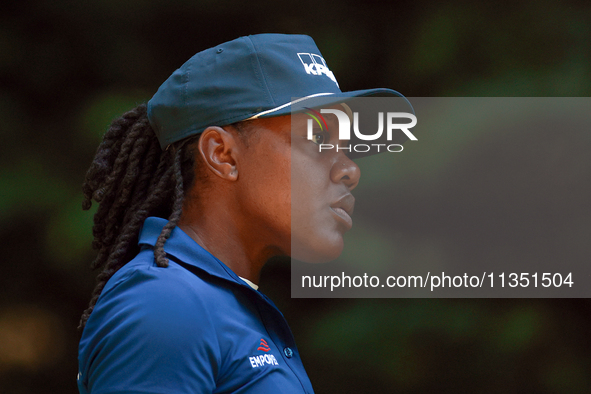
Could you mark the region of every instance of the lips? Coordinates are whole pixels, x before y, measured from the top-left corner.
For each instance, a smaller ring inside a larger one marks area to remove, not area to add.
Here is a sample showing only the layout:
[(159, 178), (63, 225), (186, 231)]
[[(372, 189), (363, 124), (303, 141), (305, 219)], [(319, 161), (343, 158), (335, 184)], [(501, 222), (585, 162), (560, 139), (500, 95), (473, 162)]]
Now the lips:
[(340, 198), (338, 201), (330, 206), (333, 212), (335, 212), (338, 217), (341, 218), (349, 229), (352, 227), (352, 218), (351, 218), (354, 209), (355, 199), (352, 194), (349, 193)]

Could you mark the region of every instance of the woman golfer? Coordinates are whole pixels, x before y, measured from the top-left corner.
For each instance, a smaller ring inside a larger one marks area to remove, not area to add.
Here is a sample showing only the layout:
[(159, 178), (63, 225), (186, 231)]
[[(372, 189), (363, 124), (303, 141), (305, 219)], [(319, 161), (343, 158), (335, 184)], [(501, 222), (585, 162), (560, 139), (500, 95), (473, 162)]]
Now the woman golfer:
[(268, 34), (243, 37), (200, 52), (172, 74), (147, 104), (138, 106), (113, 122), (99, 147), (84, 183), (84, 209), (90, 208), (92, 199), (99, 204), (94, 220), (94, 246), (99, 252), (92, 266), (102, 269), (90, 305), (82, 316), (78, 384), (80, 393), (313, 393), (287, 322), (269, 299), (257, 290), (260, 272), (267, 259), (281, 254), (308, 261), (325, 261), (336, 258), (343, 249), (343, 235), (350, 227), (354, 200), (350, 192), (359, 182), (359, 167), (341, 150), (318, 151), (318, 143), (340, 144), (336, 127), (320, 130), (307, 139), (305, 114), (290, 116), (292, 98), (326, 97), (325, 103), (335, 106), (346, 97), (373, 95), (397, 95), (394, 91), (380, 89), (342, 93), (313, 40), (308, 36)]

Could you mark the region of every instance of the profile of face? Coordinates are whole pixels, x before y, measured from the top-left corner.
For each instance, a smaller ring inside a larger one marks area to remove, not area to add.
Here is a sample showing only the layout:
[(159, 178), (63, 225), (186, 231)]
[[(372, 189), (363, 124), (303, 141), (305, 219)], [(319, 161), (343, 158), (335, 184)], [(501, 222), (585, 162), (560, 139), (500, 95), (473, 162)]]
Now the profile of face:
[(257, 130), (240, 156), (239, 175), (243, 207), (242, 212), (249, 214), (249, 223), (257, 234), (276, 248), (278, 254), (288, 255), (298, 260), (309, 262), (326, 262), (336, 258), (341, 254), (344, 244), (342, 235), (352, 227), (352, 214), (355, 200), (351, 192), (358, 184), (360, 176), (359, 167), (345, 155), (345, 151), (335, 149), (319, 151), (319, 143), (345, 146), (346, 141), (338, 141), (338, 126), (336, 117), (327, 116), (328, 129), (315, 129), (312, 140), (307, 139), (307, 114), (297, 114), (257, 120), (255, 126)]

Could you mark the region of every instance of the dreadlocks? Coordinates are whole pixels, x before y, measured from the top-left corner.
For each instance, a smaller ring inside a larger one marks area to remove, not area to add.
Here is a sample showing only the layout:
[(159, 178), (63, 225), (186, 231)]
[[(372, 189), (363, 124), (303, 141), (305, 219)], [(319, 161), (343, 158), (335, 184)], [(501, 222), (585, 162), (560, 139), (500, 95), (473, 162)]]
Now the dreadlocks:
[(164, 251), (164, 245), (181, 216), (185, 190), (190, 188), (194, 180), (193, 169), (195, 162), (193, 153), (189, 146), (197, 137), (174, 144), (163, 151), (148, 120), (146, 105), (142, 104), (113, 122), (104, 136), (86, 176), (83, 186), (83, 210), (89, 210), (93, 200), (99, 204), (94, 220), (93, 233), (94, 237), (93, 248), (99, 251), (92, 265), (92, 269), (101, 269), (89, 306), (82, 315), (79, 328), (84, 327), (107, 281), (125, 264), (139, 252), (138, 239), (140, 229), (145, 219), (149, 216), (167, 217), (169, 221), (160, 234), (154, 249), (155, 261), (159, 267), (168, 267), (168, 260)]

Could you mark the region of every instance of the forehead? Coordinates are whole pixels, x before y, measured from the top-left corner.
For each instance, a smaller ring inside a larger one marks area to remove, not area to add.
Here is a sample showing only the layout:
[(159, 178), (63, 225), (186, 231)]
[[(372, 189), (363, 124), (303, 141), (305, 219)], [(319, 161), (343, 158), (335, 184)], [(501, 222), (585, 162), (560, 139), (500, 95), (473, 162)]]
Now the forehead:
[(282, 116), (273, 117), (265, 118), (261, 118), (242, 122), (246, 127), (248, 133), (254, 135), (258, 134), (262, 131), (266, 131), (271, 132), (277, 134), (289, 134), (291, 127), (291, 115), (286, 115)]
[(283, 139), (288, 142), (290, 141), (291, 120), (291, 116), (289, 115), (275, 117), (254, 119), (252, 120), (243, 121), (232, 124), (241, 140), (248, 146), (261, 142), (261, 139), (274, 138)]
[(254, 127), (266, 129), (279, 132), (284, 131), (289, 131), (291, 123), (291, 115), (285, 115), (281, 116), (265, 118), (261, 118), (250, 121)]

